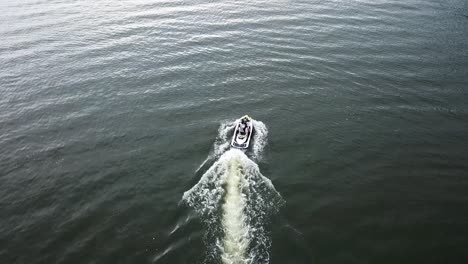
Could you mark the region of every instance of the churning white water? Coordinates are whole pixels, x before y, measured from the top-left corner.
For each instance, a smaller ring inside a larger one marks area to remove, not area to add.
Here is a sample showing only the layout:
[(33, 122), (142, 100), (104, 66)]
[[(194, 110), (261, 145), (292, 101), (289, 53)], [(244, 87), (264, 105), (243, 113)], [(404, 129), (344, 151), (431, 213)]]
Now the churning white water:
[(244, 263), (244, 255), (249, 243), (248, 235), (248, 231), (246, 228), (246, 218), (244, 213), (245, 207), (245, 195), (242, 194), (242, 183), (243, 179), (242, 174), (242, 167), (238, 155), (241, 155), (233, 150), (232, 155), (226, 164), (225, 194), (224, 201), (222, 204), (222, 216), (221, 221), (224, 233), (223, 245), (222, 258), (223, 262), (227, 264), (236, 264)]
[[(241, 150), (229, 148), (230, 138), (229, 131), (234, 129), (234, 125), (230, 123), (225, 123), (220, 126), (219, 132), (211, 158), (218, 158), (214, 163), (203, 175), (198, 183), (188, 191), (184, 193), (183, 200), (200, 214), (207, 225), (207, 241), (212, 257), (216, 259), (221, 259), (224, 264), (268, 263), (270, 241), (265, 230), (265, 225), (269, 215), (275, 212), (283, 202), (280, 195), (275, 189), (270, 180), (262, 175), (259, 170), (258, 165)], [(262, 122), (254, 121), (255, 130), (251, 156), (258, 159), (266, 143), (267, 128)]]

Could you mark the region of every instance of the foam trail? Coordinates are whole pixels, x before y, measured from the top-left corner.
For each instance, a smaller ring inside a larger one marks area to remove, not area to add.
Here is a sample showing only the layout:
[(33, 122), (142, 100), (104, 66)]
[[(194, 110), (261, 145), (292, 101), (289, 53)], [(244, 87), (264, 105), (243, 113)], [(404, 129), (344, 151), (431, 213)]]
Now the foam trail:
[(245, 252), (249, 244), (248, 233), (245, 224), (245, 217), (244, 213), (245, 207), (245, 198), (241, 191), (242, 172), (241, 171), (242, 167), (237, 156), (233, 156), (227, 164), (227, 169), (226, 173), (225, 186), (226, 191), (224, 201), (222, 205), (222, 223), (224, 234), (221, 257), (224, 263), (229, 264), (238, 264), (245, 263)]
[[(205, 223), (207, 228), (205, 240), (208, 246), (208, 262), (231, 264), (238, 264), (269, 263), (269, 253), (270, 241), (265, 228), (269, 216), (276, 212), (284, 202), (269, 179), (262, 175), (257, 164), (247, 156), (245, 152), (237, 149), (229, 149), (230, 141), (229, 132), (234, 130), (235, 122), (226, 122), (220, 126), (214, 148), (207, 160), (214, 157), (219, 158), (202, 176), (198, 183), (183, 194), (183, 201), (197, 212)], [(262, 122), (254, 120), (255, 129), (251, 154), (254, 159), (259, 159), (266, 144), (267, 128)]]

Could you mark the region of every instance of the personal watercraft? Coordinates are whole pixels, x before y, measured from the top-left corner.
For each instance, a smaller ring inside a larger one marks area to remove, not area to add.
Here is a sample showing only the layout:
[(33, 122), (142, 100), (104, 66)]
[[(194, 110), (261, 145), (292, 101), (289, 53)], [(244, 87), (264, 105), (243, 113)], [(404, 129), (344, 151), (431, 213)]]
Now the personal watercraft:
[(249, 146), (253, 131), (253, 123), (251, 118), (247, 115), (246, 115), (236, 121), (237, 122), (231, 143), (231, 146), (235, 148), (245, 149), (249, 147)]

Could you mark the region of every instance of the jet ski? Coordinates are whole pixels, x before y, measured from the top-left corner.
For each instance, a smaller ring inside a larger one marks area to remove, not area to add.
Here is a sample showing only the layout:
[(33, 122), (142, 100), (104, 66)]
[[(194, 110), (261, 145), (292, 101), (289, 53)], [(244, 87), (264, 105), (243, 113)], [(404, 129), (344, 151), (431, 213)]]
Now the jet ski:
[(236, 127), (233, 136), (231, 143), (231, 146), (235, 148), (245, 149), (249, 147), (250, 142), (253, 131), (253, 123), (251, 118), (247, 115), (245, 115), (237, 121)]

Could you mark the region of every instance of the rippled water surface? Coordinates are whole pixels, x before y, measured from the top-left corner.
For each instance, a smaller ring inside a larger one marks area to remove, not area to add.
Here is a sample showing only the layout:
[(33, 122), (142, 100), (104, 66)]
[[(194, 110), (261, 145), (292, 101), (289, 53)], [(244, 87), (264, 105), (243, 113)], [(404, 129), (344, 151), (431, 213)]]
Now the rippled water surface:
[[(230, 1), (178, 1), (2, 0), (0, 10), (0, 263), (233, 263), (468, 263), (468, 226), (468, 2), (461, 0), (436, 1), (430, 0)], [(245, 153), (227, 150), (234, 120), (247, 113), (257, 120), (256, 148)], [(228, 244), (236, 239), (238, 251), (233, 253)]]

